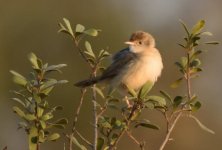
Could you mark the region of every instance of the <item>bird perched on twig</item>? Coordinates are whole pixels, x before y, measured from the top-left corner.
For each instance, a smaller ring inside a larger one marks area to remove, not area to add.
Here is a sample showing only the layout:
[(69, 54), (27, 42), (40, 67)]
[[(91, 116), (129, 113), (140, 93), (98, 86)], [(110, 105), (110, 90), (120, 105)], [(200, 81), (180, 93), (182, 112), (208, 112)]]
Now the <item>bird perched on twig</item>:
[(159, 52), (155, 47), (155, 41), (153, 37), (148, 33), (141, 31), (137, 31), (131, 35), (130, 40), (124, 43), (129, 45), (129, 47), (118, 52), (112, 57), (113, 61), (111, 65), (107, 67), (107, 69), (99, 76), (94, 78), (81, 81), (75, 84), (75, 86), (83, 88), (100, 82), (105, 82), (109, 84), (111, 88), (118, 88), (122, 89), (127, 86), (130, 89), (138, 90), (141, 87), (148, 82), (155, 83), (160, 75), (163, 67), (162, 60), (161, 56)]

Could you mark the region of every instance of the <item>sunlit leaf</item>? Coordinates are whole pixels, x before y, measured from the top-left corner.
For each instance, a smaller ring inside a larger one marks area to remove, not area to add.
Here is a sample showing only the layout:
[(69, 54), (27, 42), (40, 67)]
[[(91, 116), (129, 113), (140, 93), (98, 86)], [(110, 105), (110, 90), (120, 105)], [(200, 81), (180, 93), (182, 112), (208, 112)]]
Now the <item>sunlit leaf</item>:
[(85, 41), (85, 45), (86, 51), (83, 52), (90, 56), (94, 58), (95, 58), (95, 55), (92, 49), (91, 44), (87, 41)]
[(63, 18), (63, 20), (66, 26), (68, 31), (70, 34), (70, 36), (71, 34), (73, 38), (74, 36), (74, 34), (69, 20), (65, 18)]
[(16, 84), (24, 86), (26, 86), (27, 82), (27, 79), (25, 77), (13, 70), (9, 70), (11, 71), (9, 72), (13, 74), (13, 80)]
[(33, 114), (26, 114), (24, 117), (26, 120), (31, 121), (35, 120), (36, 118), (37, 117)]
[(194, 35), (200, 32), (203, 28), (205, 24), (205, 21), (203, 20), (201, 20), (195, 24), (192, 29), (192, 35)]
[(24, 116), (25, 118), (25, 114), (19, 107), (15, 106), (12, 108), (14, 112), (18, 115), (23, 118)]
[(82, 150), (87, 150), (87, 148), (83, 145), (80, 144), (77, 139), (73, 136), (71, 137), (70, 137), (72, 141), (72, 143), (76, 145), (76, 146)]
[(102, 90), (97, 87), (91, 87), (94, 88), (97, 94), (99, 94), (102, 98), (106, 98), (105, 97), (103, 93)]
[(29, 130), (29, 136), (28, 134), (29, 140), (29, 150), (36, 150), (37, 148), (38, 133), (38, 132), (37, 128), (33, 126), (33, 128), (32, 126)]
[(38, 69), (40, 69), (40, 67), (38, 63), (38, 59), (36, 55), (34, 53), (30, 53), (28, 56), (29, 60), (33, 66), (33, 68)]
[(85, 27), (83, 25), (79, 24), (76, 25), (76, 30), (74, 31), (81, 33), (85, 30)]
[(54, 133), (50, 135), (47, 137), (48, 142), (49, 141), (54, 141), (60, 138), (60, 135), (58, 133)]
[(92, 36), (97, 36), (98, 34), (98, 30), (96, 29), (90, 28), (92, 29), (90, 29), (83, 31), (85, 34)]

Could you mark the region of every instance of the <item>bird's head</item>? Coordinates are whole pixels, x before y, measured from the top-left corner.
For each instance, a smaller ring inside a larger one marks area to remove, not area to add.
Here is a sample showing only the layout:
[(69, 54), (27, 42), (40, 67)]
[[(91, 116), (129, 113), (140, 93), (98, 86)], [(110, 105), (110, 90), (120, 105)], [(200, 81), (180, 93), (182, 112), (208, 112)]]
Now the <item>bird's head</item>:
[(128, 44), (130, 49), (130, 51), (134, 52), (135, 53), (139, 53), (145, 51), (150, 48), (155, 47), (155, 41), (153, 37), (149, 33), (142, 31), (138, 31), (134, 33), (133, 33), (130, 38), (129, 41), (125, 42), (125, 44)]

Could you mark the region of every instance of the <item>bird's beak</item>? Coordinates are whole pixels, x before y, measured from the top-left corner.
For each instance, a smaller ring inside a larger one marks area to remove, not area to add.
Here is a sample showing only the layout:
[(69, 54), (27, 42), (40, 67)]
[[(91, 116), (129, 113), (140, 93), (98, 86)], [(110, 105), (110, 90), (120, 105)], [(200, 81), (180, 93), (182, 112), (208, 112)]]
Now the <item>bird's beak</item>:
[(128, 41), (124, 43), (130, 45), (135, 45), (135, 43), (133, 42)]

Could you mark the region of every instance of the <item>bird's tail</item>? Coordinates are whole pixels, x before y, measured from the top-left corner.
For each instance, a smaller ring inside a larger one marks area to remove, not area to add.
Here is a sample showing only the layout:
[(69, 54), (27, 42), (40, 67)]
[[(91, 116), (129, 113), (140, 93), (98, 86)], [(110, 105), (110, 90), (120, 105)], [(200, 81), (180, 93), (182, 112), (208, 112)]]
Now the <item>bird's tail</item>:
[(75, 86), (83, 88), (90, 86), (100, 81), (101, 80), (97, 77), (98, 78), (94, 78), (81, 81), (74, 84)]

